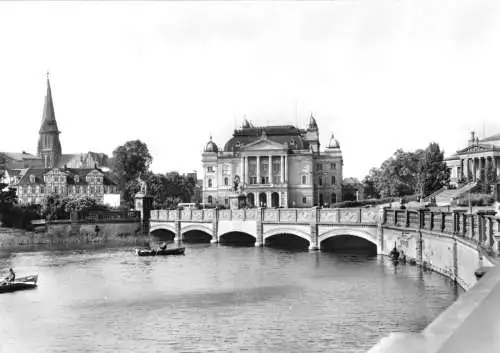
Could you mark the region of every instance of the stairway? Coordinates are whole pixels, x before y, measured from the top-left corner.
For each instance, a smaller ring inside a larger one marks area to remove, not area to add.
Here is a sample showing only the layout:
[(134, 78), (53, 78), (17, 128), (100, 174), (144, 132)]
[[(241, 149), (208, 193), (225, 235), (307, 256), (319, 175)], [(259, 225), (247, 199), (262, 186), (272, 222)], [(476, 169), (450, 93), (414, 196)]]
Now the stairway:
[[(475, 182), (471, 182), (457, 189), (442, 189), (442, 191), (431, 196), (435, 197), (437, 207), (438, 206), (447, 206), (451, 204), (453, 200), (454, 200), (466, 193), (472, 190), (478, 184)], [(426, 202), (431, 200), (426, 198)]]

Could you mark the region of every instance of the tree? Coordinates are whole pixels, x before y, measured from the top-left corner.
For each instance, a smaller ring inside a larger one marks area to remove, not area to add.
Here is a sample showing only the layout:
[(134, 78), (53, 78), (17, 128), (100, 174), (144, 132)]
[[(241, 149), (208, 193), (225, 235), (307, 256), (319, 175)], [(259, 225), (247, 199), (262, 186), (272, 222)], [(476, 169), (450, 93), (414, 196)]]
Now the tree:
[(365, 177), (362, 182), (364, 191), (365, 198), (369, 199), (374, 198), (379, 198), (380, 196), (379, 192), (377, 191), (376, 184), (378, 176), (377, 173), (380, 171), (376, 168), (372, 168), (369, 172), (369, 175), (365, 176)]
[(432, 143), (424, 150), (419, 149), (413, 152), (406, 152), (401, 149), (399, 149), (388, 159), (383, 162), (380, 168), (372, 168), (369, 173), (365, 178), (363, 182), (368, 197), (400, 197), (417, 193), (423, 196), (427, 195), (437, 190), (443, 186), (449, 184), (449, 171), (444, 161), (444, 154), (440, 149), (438, 143)]
[(123, 191), (123, 198), (132, 206), (135, 193), (133, 190), (135, 190), (136, 184), (131, 182), (147, 172), (152, 161), (152, 157), (149, 152), (147, 145), (139, 140), (125, 142), (125, 144), (116, 148), (113, 152), (112, 162), (111, 163), (113, 171), (118, 179), (119, 189)]
[(98, 202), (94, 197), (86, 196), (82, 196), (67, 198), (63, 201), (65, 211), (69, 214), (76, 212), (82, 212), (91, 210), (95, 210), (106, 209), (107, 207), (103, 205), (98, 203)]
[(435, 143), (430, 143), (428, 147), (427, 147), (419, 164), (419, 178), (421, 195), (425, 197), (430, 194), (449, 184), (450, 174), (449, 170), (444, 161), (444, 151), (440, 150), (439, 144)]

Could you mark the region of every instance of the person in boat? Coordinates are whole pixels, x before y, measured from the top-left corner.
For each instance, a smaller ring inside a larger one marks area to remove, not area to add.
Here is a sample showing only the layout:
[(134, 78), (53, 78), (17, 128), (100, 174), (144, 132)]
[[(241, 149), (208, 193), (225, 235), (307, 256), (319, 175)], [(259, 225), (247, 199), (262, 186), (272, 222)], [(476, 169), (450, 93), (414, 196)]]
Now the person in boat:
[(16, 276), (14, 271), (11, 267), (9, 270), (9, 274), (6, 278), (5, 276), (5, 281), (10, 282), (16, 281), (15, 280), (15, 278)]
[(164, 250), (168, 247), (167, 246), (166, 242), (162, 242), (159, 247), (161, 251), (162, 250)]

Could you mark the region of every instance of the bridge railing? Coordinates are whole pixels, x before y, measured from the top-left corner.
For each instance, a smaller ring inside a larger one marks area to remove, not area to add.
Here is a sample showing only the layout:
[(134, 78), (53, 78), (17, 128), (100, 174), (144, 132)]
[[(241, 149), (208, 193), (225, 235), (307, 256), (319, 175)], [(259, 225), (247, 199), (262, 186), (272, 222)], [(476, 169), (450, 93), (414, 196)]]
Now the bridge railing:
[(468, 214), (460, 210), (449, 212), (437, 212), (422, 210), (405, 210), (385, 209), (382, 222), (386, 226), (390, 226), (402, 228), (422, 229), (442, 233), (455, 235), (477, 243), (477, 244), (500, 253), (500, 219), (494, 215), (486, 213)]
[(354, 224), (358, 223), (371, 224), (377, 224), (379, 221), (379, 208), (349, 208), (329, 209), (311, 208), (307, 209), (301, 208), (267, 209), (254, 208), (252, 209), (218, 210), (214, 209), (192, 210), (194, 209), (174, 210), (152, 210), (150, 216), (150, 221), (179, 221), (210, 222), (217, 218), (219, 221), (247, 221), (260, 219), (261, 216), (263, 222), (272, 223), (288, 223), (309, 224), (313, 222), (324, 224)]

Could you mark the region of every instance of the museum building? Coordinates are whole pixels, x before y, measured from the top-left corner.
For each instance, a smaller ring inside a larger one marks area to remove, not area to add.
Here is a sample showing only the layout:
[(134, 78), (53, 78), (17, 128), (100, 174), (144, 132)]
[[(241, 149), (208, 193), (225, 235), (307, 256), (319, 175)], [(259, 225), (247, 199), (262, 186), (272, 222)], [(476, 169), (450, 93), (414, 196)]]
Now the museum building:
[(231, 198), (244, 197), (246, 207), (311, 207), (315, 205), (327, 206), (342, 200), (342, 168), (343, 164), (342, 153), (338, 142), (332, 134), (329, 143), (324, 151), (320, 151), (319, 130), (312, 114), (306, 129), (300, 129), (292, 125), (268, 126), (257, 127), (245, 119), (240, 129), (235, 130), (232, 136), (221, 151), (212, 139), (206, 144), (202, 155), (203, 173), (203, 202), (210, 205), (223, 205), (228, 208)]

